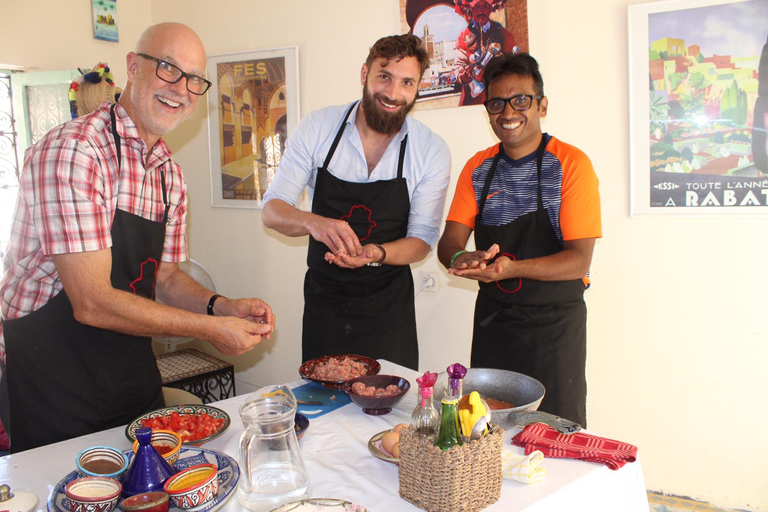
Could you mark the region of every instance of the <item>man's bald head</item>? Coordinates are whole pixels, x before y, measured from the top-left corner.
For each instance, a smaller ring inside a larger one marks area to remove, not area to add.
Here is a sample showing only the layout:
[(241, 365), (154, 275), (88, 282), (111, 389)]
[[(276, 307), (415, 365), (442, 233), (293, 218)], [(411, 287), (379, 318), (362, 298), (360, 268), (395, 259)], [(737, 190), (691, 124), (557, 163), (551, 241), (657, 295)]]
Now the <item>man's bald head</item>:
[(182, 41), (185, 45), (189, 46), (189, 51), (197, 51), (201, 53), (204, 61), (205, 57), (205, 49), (201, 40), (194, 30), (184, 24), (172, 22), (166, 22), (151, 26), (144, 31), (140, 37), (136, 45), (136, 53), (148, 53), (150, 54), (160, 48), (164, 48), (174, 41)]
[[(174, 128), (194, 112), (201, 97), (190, 92), (187, 87), (189, 76), (206, 78), (206, 53), (202, 42), (198, 35), (188, 26), (178, 23), (169, 22), (157, 24), (146, 29), (138, 40), (135, 52), (130, 52), (127, 57), (128, 82), (120, 101), (137, 127), (141, 136), (148, 146), (153, 146), (160, 137)], [(160, 73), (161, 66), (165, 69), (177, 69), (184, 73), (176, 82), (168, 82), (166, 72)]]

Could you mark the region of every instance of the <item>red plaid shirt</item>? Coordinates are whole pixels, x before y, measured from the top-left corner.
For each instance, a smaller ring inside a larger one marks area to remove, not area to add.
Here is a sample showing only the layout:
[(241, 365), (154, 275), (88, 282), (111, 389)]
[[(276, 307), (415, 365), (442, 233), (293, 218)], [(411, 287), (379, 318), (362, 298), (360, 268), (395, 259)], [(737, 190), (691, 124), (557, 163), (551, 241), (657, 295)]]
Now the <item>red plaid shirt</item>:
[[(122, 162), (118, 171), (116, 150), (111, 133), (109, 106), (103, 105), (97, 111), (54, 128), (26, 152), (10, 242), (4, 260), (5, 271), (0, 287), (0, 310), (3, 319), (14, 319), (27, 315), (43, 306), (63, 288), (51, 255), (100, 250), (111, 247), (111, 227), (116, 208), (155, 221), (161, 221), (164, 213), (160, 171), (164, 171), (166, 187), (170, 208), (162, 256), (163, 261), (177, 262), (187, 259), (186, 230), (187, 199), (186, 184), (180, 168), (171, 158), (171, 151), (161, 138), (149, 155), (135, 125), (121, 105), (116, 107), (117, 131), (121, 138)], [(0, 358), (5, 358), (0, 325)]]

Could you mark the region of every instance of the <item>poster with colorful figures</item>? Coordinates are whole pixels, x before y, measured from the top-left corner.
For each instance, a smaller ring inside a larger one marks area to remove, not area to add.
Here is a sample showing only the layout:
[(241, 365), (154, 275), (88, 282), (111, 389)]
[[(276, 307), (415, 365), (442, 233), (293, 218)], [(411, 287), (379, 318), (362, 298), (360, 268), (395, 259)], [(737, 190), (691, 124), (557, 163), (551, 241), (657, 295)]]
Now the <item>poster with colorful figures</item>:
[(528, 38), (527, 1), (520, 0), (400, 0), (401, 31), (419, 37), (429, 56), (429, 65), (422, 77), (418, 95), (419, 108), (441, 108), (470, 105), (481, 105), (485, 100), (483, 74), (485, 67), (491, 59), (502, 53), (528, 52)]

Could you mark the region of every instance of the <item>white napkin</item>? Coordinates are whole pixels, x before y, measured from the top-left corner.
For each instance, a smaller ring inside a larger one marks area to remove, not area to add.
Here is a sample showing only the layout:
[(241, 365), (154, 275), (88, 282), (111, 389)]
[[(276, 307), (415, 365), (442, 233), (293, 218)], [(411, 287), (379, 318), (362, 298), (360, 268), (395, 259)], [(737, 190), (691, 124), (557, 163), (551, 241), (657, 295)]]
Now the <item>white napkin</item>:
[(517, 481), (528, 484), (536, 483), (543, 480), (547, 470), (541, 465), (545, 456), (538, 450), (532, 452), (528, 455), (520, 455), (506, 449), (502, 449), (502, 472), (503, 478)]

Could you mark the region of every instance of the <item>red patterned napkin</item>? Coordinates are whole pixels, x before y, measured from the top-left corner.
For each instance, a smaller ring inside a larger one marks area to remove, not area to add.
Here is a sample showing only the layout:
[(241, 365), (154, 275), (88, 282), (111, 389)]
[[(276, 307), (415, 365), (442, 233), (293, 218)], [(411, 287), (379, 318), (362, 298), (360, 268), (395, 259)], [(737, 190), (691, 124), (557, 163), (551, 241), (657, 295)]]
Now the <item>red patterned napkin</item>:
[(536, 450), (541, 450), (545, 457), (560, 458), (572, 458), (592, 462), (603, 463), (612, 470), (617, 470), (629, 462), (635, 462), (638, 449), (634, 445), (581, 432), (570, 434), (562, 434), (548, 425), (541, 423), (536, 423), (527, 426), (512, 439), (512, 444), (525, 448), (525, 454), (527, 455)]

